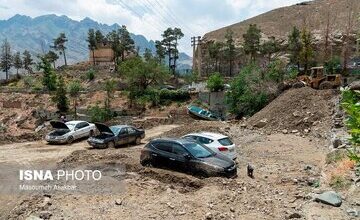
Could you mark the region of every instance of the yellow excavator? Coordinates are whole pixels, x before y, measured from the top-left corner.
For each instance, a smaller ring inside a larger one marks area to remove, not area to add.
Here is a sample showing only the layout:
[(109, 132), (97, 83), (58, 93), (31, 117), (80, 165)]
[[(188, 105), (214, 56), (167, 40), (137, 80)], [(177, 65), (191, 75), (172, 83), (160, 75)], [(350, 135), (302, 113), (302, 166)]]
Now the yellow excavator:
[[(340, 87), (342, 84), (342, 79), (341, 74), (326, 74), (324, 67), (320, 66), (321, 67), (314, 67), (310, 69), (310, 74), (308, 75), (303, 75), (298, 77), (299, 82), (295, 84), (303, 83), (303, 85), (308, 86), (314, 89), (321, 89), (319, 90), (328, 89), (334, 89)], [(295, 87), (299, 87), (299, 85), (294, 85)]]

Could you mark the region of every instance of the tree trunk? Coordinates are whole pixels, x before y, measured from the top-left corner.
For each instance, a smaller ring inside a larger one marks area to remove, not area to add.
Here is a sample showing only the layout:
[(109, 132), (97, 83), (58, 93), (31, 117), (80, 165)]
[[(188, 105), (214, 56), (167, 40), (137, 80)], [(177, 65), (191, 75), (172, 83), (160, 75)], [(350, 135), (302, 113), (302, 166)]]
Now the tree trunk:
[(8, 69), (6, 69), (6, 81), (10, 80), (9, 79)]
[(74, 99), (74, 115), (75, 121), (77, 118), (77, 101), (78, 100)]
[(93, 58), (93, 66), (95, 66), (96, 65), (94, 53), (94, 50), (92, 50)]
[(53, 65), (54, 69), (56, 69), (56, 65), (54, 60)]
[(66, 57), (65, 50), (63, 50), (63, 54), (64, 58), (65, 66), (67, 66), (67, 62)]

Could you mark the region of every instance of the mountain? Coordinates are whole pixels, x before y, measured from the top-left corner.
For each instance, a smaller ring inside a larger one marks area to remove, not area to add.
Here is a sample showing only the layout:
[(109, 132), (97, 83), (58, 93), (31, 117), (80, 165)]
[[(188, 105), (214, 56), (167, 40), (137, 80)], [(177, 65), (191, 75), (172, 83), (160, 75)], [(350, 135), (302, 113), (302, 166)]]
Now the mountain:
[[(357, 48), (356, 41), (357, 34), (360, 29), (360, 22), (358, 19), (358, 14), (360, 10), (360, 0), (316, 0), (299, 3), (291, 6), (279, 8), (273, 10), (248, 19), (235, 24), (212, 31), (204, 35), (200, 53), (201, 59), (197, 56), (195, 59), (195, 68), (200, 70), (201, 74), (207, 74), (208, 69), (207, 54), (207, 48), (208, 42), (215, 41), (225, 42), (225, 35), (228, 30), (232, 31), (235, 44), (237, 47), (241, 47), (243, 42), (243, 34), (245, 34), (250, 24), (256, 24), (261, 30), (261, 42), (267, 41), (270, 37), (274, 37), (281, 42), (285, 46), (287, 42), (288, 36), (294, 26), (301, 30), (305, 27), (312, 32), (313, 42), (316, 49), (315, 59), (319, 64), (324, 62), (324, 53), (326, 33), (328, 29), (328, 41), (332, 56), (343, 56), (344, 40), (349, 36), (350, 58), (355, 57)], [(234, 62), (233, 73), (237, 73), (246, 62), (247, 56), (239, 56)], [(228, 65), (223, 63), (220, 67), (222, 73), (229, 74), (229, 70)], [(285, 49), (282, 53), (282, 57), (286, 58), (288, 54)]]
[[(76, 62), (88, 60), (89, 54), (86, 40), (87, 38), (87, 33), (90, 28), (101, 30), (104, 35), (111, 31), (120, 28), (119, 24), (108, 25), (99, 23), (89, 18), (85, 18), (80, 21), (73, 20), (66, 16), (59, 16), (52, 14), (32, 18), (28, 16), (18, 14), (7, 20), (0, 20), (0, 41), (7, 38), (11, 45), (13, 51), (20, 51), (29, 50), (34, 55), (40, 54), (44, 51), (48, 51), (53, 41), (61, 32), (65, 33), (68, 39), (67, 45), (67, 58), (69, 63), (76, 63)], [(134, 39), (136, 46), (140, 48), (140, 53), (143, 53), (146, 48), (148, 48), (155, 52), (155, 44), (153, 40), (148, 40), (142, 35), (131, 34), (131, 37)], [(188, 59), (192, 59), (185, 54), (181, 58)], [(179, 63), (188, 62), (187, 60), (179, 60)], [(63, 61), (61, 57), (59, 61)]]
[(291, 6), (279, 8), (240, 22), (208, 33), (204, 35), (204, 39), (209, 40), (213, 40), (224, 41), (226, 32), (230, 28), (234, 33), (234, 37), (238, 42), (242, 42), (242, 36), (246, 31), (250, 24), (258, 24), (264, 36), (273, 36), (277, 38), (285, 40), (293, 27), (296, 26), (301, 29), (305, 25), (316, 35), (324, 35), (329, 17), (330, 33), (334, 35), (344, 33), (348, 25), (349, 12), (353, 14), (352, 21), (352, 30), (360, 30), (360, 22), (357, 22), (358, 14), (360, 10), (360, 0), (315, 0), (313, 1), (303, 2)]

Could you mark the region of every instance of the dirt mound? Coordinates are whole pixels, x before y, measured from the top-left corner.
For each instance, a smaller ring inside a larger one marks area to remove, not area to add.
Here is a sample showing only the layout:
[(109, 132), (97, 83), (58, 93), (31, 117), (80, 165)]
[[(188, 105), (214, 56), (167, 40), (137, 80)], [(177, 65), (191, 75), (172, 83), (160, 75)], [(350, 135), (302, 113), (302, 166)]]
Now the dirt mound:
[(338, 95), (338, 91), (332, 90), (315, 90), (307, 87), (296, 89), (292, 89), (287, 91), (282, 94), (263, 109), (250, 118), (247, 122), (248, 125), (273, 131), (294, 132), (310, 132), (312, 129), (322, 131), (328, 131), (331, 127), (331, 116), (332, 116), (335, 103), (335, 99)]

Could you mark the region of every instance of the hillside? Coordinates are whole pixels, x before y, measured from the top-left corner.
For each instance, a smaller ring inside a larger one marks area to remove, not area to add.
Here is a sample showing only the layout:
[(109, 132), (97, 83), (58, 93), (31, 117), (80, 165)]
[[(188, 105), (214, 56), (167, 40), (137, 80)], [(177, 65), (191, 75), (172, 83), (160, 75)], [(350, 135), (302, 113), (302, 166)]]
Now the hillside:
[[(314, 0), (316, 1), (305, 2), (287, 7), (279, 8), (257, 16), (229, 26), (213, 31), (204, 35), (204, 39), (211, 40), (223, 41), (227, 30), (230, 29), (234, 32), (234, 36), (238, 42), (242, 42), (242, 36), (245, 32), (250, 24), (257, 24), (266, 36), (274, 36), (281, 39), (286, 39), (289, 32), (294, 25), (301, 29), (305, 25), (314, 33), (319, 35), (324, 35), (326, 27), (328, 15), (330, 15), (330, 32), (334, 35), (344, 33), (347, 26), (350, 8), (354, 15), (360, 11), (360, 0)], [(359, 22), (353, 22), (353, 30), (360, 28)]]
[[(109, 25), (99, 23), (89, 18), (85, 18), (79, 22), (71, 19), (66, 16), (58, 16), (53, 14), (49, 15), (45, 15), (33, 18), (23, 15), (18, 14), (6, 20), (0, 20), (0, 41), (6, 38), (8, 39), (12, 47), (12, 51), (18, 51), (29, 50), (34, 56), (45, 51), (49, 50), (53, 40), (59, 33), (64, 32), (68, 38), (67, 47), (67, 56), (69, 64), (87, 60), (89, 55), (86, 39), (88, 30), (91, 28), (100, 30), (105, 34), (121, 26), (118, 24)], [(131, 34), (131, 37), (134, 39), (136, 46), (140, 48), (140, 53), (144, 52), (145, 49), (148, 48), (155, 52), (155, 45), (153, 40), (149, 40), (141, 35)], [(183, 52), (180, 57), (182, 58), (179, 62), (180, 64), (187, 63), (191, 58)], [(186, 66), (184, 68), (190, 68), (192, 67)], [(58, 62), (62, 62), (61, 58)]]

